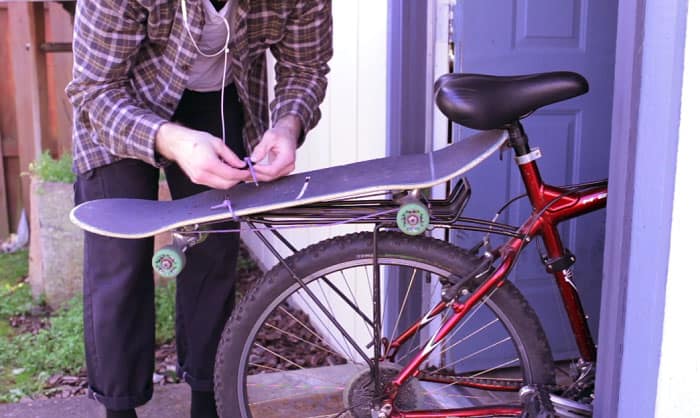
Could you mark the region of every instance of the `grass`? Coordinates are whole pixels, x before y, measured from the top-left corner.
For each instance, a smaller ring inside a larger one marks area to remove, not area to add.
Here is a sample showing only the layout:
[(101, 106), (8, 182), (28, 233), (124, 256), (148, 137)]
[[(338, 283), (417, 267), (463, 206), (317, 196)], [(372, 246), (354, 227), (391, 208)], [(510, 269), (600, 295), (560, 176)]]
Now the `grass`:
[(156, 344), (161, 344), (169, 341), (173, 339), (175, 334), (175, 280), (169, 280), (166, 285), (156, 287), (155, 304), (156, 302)]
[[(52, 375), (61, 374), (75, 375), (84, 368), (82, 301), (81, 295), (76, 295), (63, 308), (53, 312), (49, 320), (49, 326), (34, 334), (26, 333), (19, 334), (9, 324), (9, 318), (30, 312), (38, 305), (32, 299), (30, 287), (25, 279), (28, 273), (28, 252), (24, 250), (10, 254), (0, 254), (0, 402), (15, 402), (27, 396), (32, 397), (45, 391), (45, 383)], [(156, 288), (156, 341), (159, 345), (174, 339), (175, 281), (170, 279), (167, 284)], [(255, 268), (254, 262), (245, 257), (239, 257), (238, 264), (239, 272)]]
[(25, 277), (28, 273), (28, 251), (25, 249), (14, 253), (4, 254), (0, 254), (0, 286), (16, 284), (17, 281)]
[[(66, 303), (64, 307), (51, 315), (48, 327), (35, 333), (17, 333), (9, 324), (10, 317), (30, 312), (36, 305), (32, 299), (30, 288), (24, 279), (28, 270), (28, 254), (25, 250), (12, 254), (0, 254), (0, 402), (15, 402), (26, 396), (32, 396), (43, 392), (46, 381), (54, 374), (76, 375), (84, 368), (82, 296), (77, 295)], [(157, 317), (156, 328), (156, 338), (158, 344), (170, 341), (174, 338), (174, 318), (175, 282), (171, 281), (166, 285), (157, 287), (155, 300)]]
[[(21, 314), (30, 310), (33, 304), (30, 287), (22, 279), (28, 275), (28, 250), (22, 250), (15, 253), (5, 254), (0, 254), (0, 318), (8, 318), (9, 316)], [(0, 325), (0, 336), (4, 335), (2, 327)]]
[(35, 334), (29, 333), (20, 334), (0, 339), (0, 370), (3, 389), (0, 393), (0, 401), (13, 402), (30, 395), (41, 392), (47, 379), (56, 373), (77, 374), (84, 365), (84, 356), (82, 334), (82, 305), (80, 296), (76, 296), (67, 303), (66, 307), (55, 313), (51, 318), (49, 327), (41, 330)]

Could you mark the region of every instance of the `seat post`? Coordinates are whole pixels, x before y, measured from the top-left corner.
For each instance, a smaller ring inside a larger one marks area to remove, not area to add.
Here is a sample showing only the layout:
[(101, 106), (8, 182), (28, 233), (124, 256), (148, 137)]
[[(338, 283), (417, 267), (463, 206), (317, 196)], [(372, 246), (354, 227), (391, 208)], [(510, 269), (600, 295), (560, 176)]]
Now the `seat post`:
[(508, 140), (509, 144), (514, 150), (516, 156), (521, 156), (530, 153), (530, 149), (527, 136), (520, 121), (515, 122), (507, 126), (509, 139)]
[(515, 157), (515, 161), (518, 166), (526, 190), (533, 207), (538, 209), (543, 207), (547, 203), (544, 194), (544, 184), (537, 166), (536, 159), (540, 156), (538, 148), (534, 152), (530, 149), (528, 138), (520, 122), (517, 121), (507, 126), (508, 132), (508, 144), (514, 149)]

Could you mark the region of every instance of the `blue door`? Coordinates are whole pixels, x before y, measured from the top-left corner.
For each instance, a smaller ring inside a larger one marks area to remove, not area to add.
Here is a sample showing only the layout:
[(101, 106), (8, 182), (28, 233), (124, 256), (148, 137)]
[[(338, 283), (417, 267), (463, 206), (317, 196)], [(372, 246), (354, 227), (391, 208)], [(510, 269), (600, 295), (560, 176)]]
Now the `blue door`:
[[(608, 170), (616, 33), (617, 0), (457, 0), (454, 10), (453, 38), (455, 53), (455, 72), (507, 75), (562, 70), (576, 71), (585, 76), (590, 84), (590, 92), (581, 97), (541, 109), (522, 122), (533, 146), (542, 148), (543, 157), (538, 162), (544, 181), (554, 184), (569, 184), (606, 178)], [(518, 268), (511, 274), (511, 278), (535, 308), (548, 335), (556, 359), (576, 358), (577, 350), (553, 278), (545, 273), (535, 244), (529, 246), (521, 256)], [(575, 282), (590, 320), (593, 335), (597, 337), (604, 237), (604, 212), (600, 211), (559, 226), (565, 245), (576, 255), (577, 261), (574, 266)], [(502, 160), (492, 158), (471, 172), (472, 198), (465, 212), (466, 216), (490, 218), (506, 200), (524, 192), (518, 172), (512, 161), (512, 152), (507, 152)], [(515, 204), (499, 220), (518, 225), (532, 212), (525, 200)], [(453, 242), (470, 247), (482, 234), (458, 233), (452, 236)], [(467, 129), (453, 126), (453, 140), (470, 135)]]

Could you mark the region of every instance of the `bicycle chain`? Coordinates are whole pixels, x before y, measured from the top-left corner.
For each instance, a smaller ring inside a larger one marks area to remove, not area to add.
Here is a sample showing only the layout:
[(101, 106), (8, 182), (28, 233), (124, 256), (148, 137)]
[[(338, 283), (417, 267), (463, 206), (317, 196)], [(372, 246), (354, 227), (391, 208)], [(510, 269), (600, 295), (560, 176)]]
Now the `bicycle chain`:
[(497, 386), (503, 388), (508, 388), (516, 390), (523, 386), (523, 382), (520, 380), (507, 380), (487, 378), (457, 376), (445, 374), (444, 375), (420, 371), (417, 376), (419, 379), (432, 380), (436, 380), (443, 383), (458, 385), (462, 384), (466, 386), (472, 385), (473, 386)]

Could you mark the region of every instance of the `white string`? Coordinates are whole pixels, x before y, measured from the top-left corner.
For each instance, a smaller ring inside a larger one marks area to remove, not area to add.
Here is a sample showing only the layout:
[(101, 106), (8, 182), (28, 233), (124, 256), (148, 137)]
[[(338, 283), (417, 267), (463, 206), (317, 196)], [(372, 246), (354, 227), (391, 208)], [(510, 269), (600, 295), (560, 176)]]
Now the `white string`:
[(186, 5), (186, 0), (181, 0), (182, 13), (184, 26), (197, 52), (201, 55), (208, 58), (214, 58), (224, 53), (224, 65), (221, 86), (220, 112), (222, 131), (222, 140), (225, 144), (226, 130), (224, 112), (224, 92), (227, 70), (227, 58), (230, 50), (228, 46), (230, 41), (230, 28), (227, 20), (225, 16), (219, 15), (223, 21), (226, 31), (226, 38), (224, 46), (218, 51), (214, 53), (206, 53), (200, 50), (191, 33), (188, 23)]

